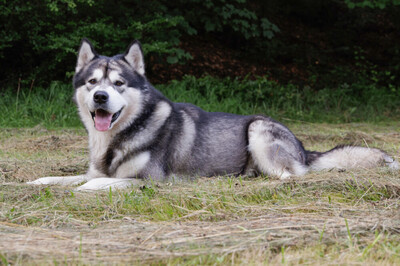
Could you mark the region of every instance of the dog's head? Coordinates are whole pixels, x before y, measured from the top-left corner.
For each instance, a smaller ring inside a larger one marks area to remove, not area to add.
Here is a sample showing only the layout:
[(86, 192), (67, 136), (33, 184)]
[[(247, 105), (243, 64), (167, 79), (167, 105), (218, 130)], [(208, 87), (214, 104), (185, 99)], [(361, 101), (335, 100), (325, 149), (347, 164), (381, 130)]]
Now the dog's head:
[(93, 123), (96, 130), (101, 131), (108, 131), (121, 125), (123, 122), (134, 118), (141, 110), (146, 84), (143, 55), (140, 43), (136, 41), (131, 44), (125, 53), (111, 57), (102, 56), (96, 53), (92, 45), (87, 39), (83, 39), (79, 50), (78, 57), (73, 83), (75, 90), (75, 100), (77, 104), (81, 118), (87, 129), (93, 128)]

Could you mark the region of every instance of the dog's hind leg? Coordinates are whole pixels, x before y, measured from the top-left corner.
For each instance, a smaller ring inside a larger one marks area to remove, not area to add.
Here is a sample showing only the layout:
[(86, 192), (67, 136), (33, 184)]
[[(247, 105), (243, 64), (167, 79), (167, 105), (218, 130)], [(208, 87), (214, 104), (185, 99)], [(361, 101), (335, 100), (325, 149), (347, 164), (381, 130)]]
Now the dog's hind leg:
[(269, 118), (264, 118), (250, 122), (248, 129), (248, 150), (253, 161), (257, 171), (270, 175), (278, 176), (282, 179), (286, 179), (293, 175), (300, 176), (305, 174), (308, 170), (308, 168), (305, 164), (306, 155), (301, 143), (297, 139), (290, 130), (281, 124)]

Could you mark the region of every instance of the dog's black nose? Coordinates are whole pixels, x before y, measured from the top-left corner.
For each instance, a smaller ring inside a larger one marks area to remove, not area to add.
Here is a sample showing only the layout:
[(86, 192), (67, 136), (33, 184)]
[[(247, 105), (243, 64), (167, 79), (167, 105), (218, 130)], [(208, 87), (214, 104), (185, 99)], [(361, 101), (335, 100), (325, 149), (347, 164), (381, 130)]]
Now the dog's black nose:
[(96, 93), (95, 91), (94, 98), (94, 102), (100, 104), (106, 103), (108, 100), (109, 96), (107, 92), (103, 91), (97, 91)]

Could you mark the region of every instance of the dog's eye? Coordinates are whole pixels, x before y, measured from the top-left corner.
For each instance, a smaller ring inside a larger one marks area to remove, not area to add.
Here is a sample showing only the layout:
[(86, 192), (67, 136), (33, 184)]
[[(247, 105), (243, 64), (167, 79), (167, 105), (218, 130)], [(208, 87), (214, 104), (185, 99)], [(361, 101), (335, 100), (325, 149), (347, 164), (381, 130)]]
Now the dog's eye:
[(119, 87), (120, 85), (121, 87), (124, 83), (123, 82), (118, 80), (118, 82), (117, 80), (114, 84)]
[(88, 82), (93, 85), (97, 83), (97, 80), (95, 79), (90, 79)]

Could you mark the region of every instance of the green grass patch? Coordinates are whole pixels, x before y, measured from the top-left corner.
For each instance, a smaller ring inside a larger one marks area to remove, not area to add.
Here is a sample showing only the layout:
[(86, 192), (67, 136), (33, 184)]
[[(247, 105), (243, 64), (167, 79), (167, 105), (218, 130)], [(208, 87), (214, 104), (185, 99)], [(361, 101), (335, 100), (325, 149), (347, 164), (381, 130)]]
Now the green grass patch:
[(72, 100), (73, 94), (73, 90), (71, 85), (64, 84), (57, 82), (53, 82), (46, 88), (36, 88), (32, 89), (26, 88), (20, 88), (16, 91), (11, 89), (5, 89), (0, 94), (0, 111), (2, 115), (0, 118), (0, 127), (33, 127), (39, 125), (49, 128), (66, 127), (79, 127), (81, 123), (77, 114), (76, 107)]
[[(256, 80), (220, 79), (210, 77), (198, 78), (187, 76), (182, 80), (156, 86), (160, 90), (172, 101), (193, 103), (208, 111), (229, 112), (239, 114), (264, 114), (279, 120), (288, 119), (299, 121), (340, 123), (361, 121), (374, 122), (386, 121), (400, 117), (400, 89), (393, 88), (389, 89), (371, 84), (364, 84), (358, 83), (349, 85), (345, 84), (338, 88), (328, 88), (316, 91), (309, 87), (303, 88), (292, 85), (282, 85), (264, 78), (260, 78)], [(55, 82), (44, 88), (35, 88), (3, 89), (0, 98), (0, 127), (30, 127), (41, 125), (47, 128), (74, 127), (81, 127), (77, 111), (72, 99), (73, 93), (72, 85)]]
[(400, 115), (400, 89), (389, 89), (370, 84), (355, 83), (351, 85), (345, 84), (338, 88), (328, 88), (316, 91), (309, 87), (301, 88), (294, 85), (282, 85), (264, 78), (259, 78), (255, 80), (221, 79), (206, 77), (198, 79), (188, 76), (181, 81), (174, 81), (167, 85), (161, 85), (157, 87), (169, 98), (179, 102), (190, 102), (208, 111), (230, 112), (240, 114), (264, 114), (279, 120), (287, 118), (298, 121), (338, 123), (343, 122), (354, 122), (361, 121), (376, 122), (395, 118)]

